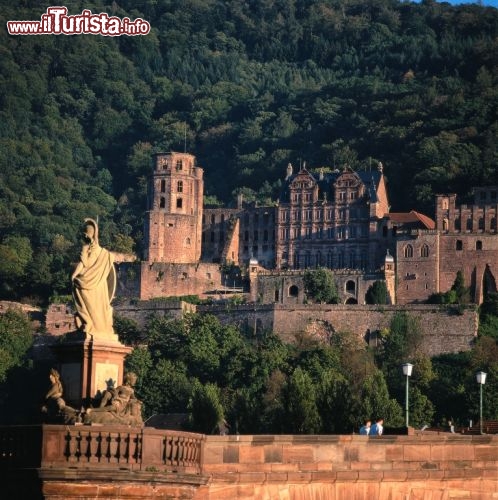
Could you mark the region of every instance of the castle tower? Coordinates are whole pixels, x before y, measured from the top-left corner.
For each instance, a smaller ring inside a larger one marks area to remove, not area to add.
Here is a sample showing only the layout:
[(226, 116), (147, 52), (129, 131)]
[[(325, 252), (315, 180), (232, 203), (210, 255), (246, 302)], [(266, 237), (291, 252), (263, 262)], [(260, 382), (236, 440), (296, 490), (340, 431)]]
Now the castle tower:
[(385, 257), (384, 268), (384, 272), (386, 285), (389, 296), (389, 304), (396, 304), (396, 272), (394, 258), (390, 254), (388, 249)]
[(148, 191), (148, 203), (145, 221), (145, 260), (149, 262), (188, 263), (195, 263), (199, 261), (201, 254), (202, 220), (203, 202), (203, 170), (195, 165), (195, 156), (185, 153), (157, 153), (154, 157), (154, 170), (149, 180)]

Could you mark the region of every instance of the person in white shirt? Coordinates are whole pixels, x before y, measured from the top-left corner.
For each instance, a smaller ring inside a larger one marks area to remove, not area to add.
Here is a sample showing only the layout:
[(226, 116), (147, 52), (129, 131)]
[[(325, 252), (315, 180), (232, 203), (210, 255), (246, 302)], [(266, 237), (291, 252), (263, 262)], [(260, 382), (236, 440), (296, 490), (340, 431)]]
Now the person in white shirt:
[(383, 424), (384, 420), (381, 418), (376, 421), (376, 422), (371, 428), (369, 434), (370, 436), (375, 435), (381, 436), (383, 433)]

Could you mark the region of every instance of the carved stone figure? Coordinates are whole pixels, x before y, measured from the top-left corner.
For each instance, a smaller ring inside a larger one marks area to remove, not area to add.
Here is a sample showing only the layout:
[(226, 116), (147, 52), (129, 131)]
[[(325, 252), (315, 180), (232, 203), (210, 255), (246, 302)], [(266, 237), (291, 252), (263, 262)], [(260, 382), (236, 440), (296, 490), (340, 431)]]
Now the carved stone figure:
[(62, 397), (63, 393), (63, 389), (59, 374), (57, 370), (51, 369), (49, 375), (51, 386), (45, 396), (45, 402), (42, 407), (42, 411), (45, 415), (47, 420), (54, 422), (74, 423), (78, 416), (78, 411), (67, 405)]
[(117, 424), (138, 426), (143, 424), (142, 416), (141, 412), (142, 404), (135, 396), (134, 388), (137, 378), (136, 373), (130, 372), (125, 375), (123, 385), (113, 388), (108, 389), (105, 391), (99, 408), (87, 408), (84, 419), (84, 423), (90, 424), (94, 423), (107, 424)]
[(116, 276), (111, 252), (103, 248), (99, 244), (98, 224), (92, 219), (85, 219), (84, 234), (85, 243), (82, 247), (79, 263), (72, 275), (73, 293), (76, 311), (76, 323), (79, 329), (96, 338), (117, 339), (113, 329), (112, 308), (110, 304), (116, 288)]

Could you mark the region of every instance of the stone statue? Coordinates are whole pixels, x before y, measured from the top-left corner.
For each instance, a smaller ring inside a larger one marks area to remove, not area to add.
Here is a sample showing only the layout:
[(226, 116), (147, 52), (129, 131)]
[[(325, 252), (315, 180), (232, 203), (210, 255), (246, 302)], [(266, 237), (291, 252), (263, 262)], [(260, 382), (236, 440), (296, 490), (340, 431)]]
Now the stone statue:
[(113, 329), (112, 308), (110, 304), (116, 288), (116, 276), (111, 252), (101, 247), (98, 238), (98, 226), (95, 220), (86, 218), (84, 228), (84, 235), (85, 243), (82, 247), (80, 259), (72, 276), (72, 286), (76, 312), (76, 323), (79, 329), (94, 338), (102, 338), (115, 340), (116, 336)]
[(77, 420), (78, 414), (77, 410), (66, 405), (65, 401), (62, 397), (63, 393), (63, 389), (59, 374), (57, 370), (51, 368), (49, 375), (51, 386), (45, 396), (45, 401), (42, 407), (42, 413), (44, 413), (48, 420), (52, 422), (63, 422), (68, 424), (73, 423)]
[(141, 412), (142, 404), (135, 396), (134, 388), (137, 378), (136, 374), (132, 372), (128, 372), (125, 376), (123, 385), (119, 386), (115, 389), (111, 387), (105, 391), (99, 408), (88, 408), (85, 414), (84, 423), (89, 424), (95, 423), (104, 424), (117, 424), (139, 426), (143, 424), (142, 416)]

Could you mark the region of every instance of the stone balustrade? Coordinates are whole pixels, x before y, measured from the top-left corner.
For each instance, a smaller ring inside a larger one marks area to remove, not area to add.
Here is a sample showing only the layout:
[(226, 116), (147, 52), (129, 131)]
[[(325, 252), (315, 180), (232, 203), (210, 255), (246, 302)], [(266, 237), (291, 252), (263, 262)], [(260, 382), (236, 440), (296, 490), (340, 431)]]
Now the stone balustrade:
[[(209, 436), (150, 428), (138, 428), (111, 426), (48, 426), (0, 427), (0, 474), (2, 482), (2, 497), (22, 500), (99, 499), (143, 500), (153, 498), (176, 498), (199, 500), (286, 498), (290, 500), (342, 500), (348, 498), (367, 500), (477, 498), (481, 500), (498, 499), (498, 435), (468, 435), (430, 432), (407, 435), (362, 436), (356, 435), (317, 435), (311, 436), (273, 435)], [(22, 488), (27, 488), (28, 493), (23, 496)]]
[(158, 470), (200, 474), (201, 458), (204, 436), (197, 434), (183, 432), (123, 426), (44, 425), (40, 426), (0, 426), (0, 466), (12, 467), (79, 468), (109, 468), (133, 470)]

